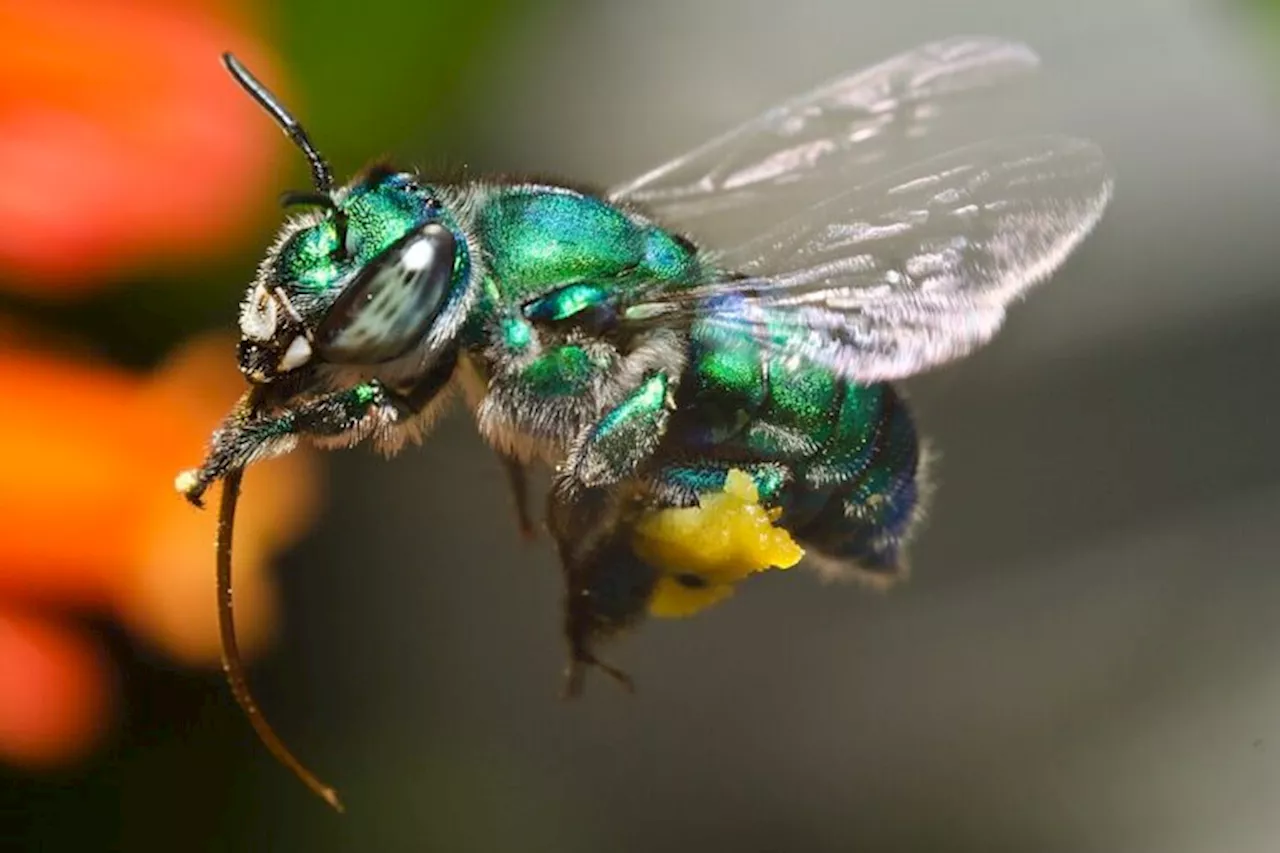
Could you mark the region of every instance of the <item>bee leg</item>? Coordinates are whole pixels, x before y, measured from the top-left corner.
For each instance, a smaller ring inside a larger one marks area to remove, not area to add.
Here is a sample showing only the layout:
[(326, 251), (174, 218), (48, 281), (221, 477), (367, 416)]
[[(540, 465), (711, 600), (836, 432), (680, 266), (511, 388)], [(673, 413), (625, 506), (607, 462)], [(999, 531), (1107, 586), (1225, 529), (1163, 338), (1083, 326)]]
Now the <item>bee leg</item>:
[(656, 450), (664, 435), (674, 405), (673, 392), (675, 383), (664, 371), (655, 371), (646, 376), (633, 391), (579, 437), (570, 450), (567, 467), (571, 474), (571, 488), (597, 488), (618, 482), (632, 475)]
[(644, 502), (632, 475), (652, 456), (661, 441), (674, 406), (673, 393), (674, 382), (663, 369), (645, 374), (631, 393), (579, 436), (555, 480), (548, 506), (548, 526), (558, 545), (565, 581), (565, 634), (570, 650), (570, 663), (566, 675), (565, 696), (580, 694), (586, 666), (598, 668), (632, 692), (635, 685), (625, 673), (597, 658), (593, 646), (638, 622), (645, 615), (659, 572), (639, 559), (631, 547), (632, 524)]
[(179, 475), (178, 488), (190, 502), (200, 507), (204, 491), (232, 470), (242, 468), (253, 462), (290, 452), (295, 448), (301, 434), (312, 431), (336, 435), (354, 428), (381, 394), (381, 386), (370, 383), (319, 397), (296, 408), (270, 414), (238, 410), (226, 419), (214, 433), (210, 450), (200, 468)]
[(564, 696), (571, 699), (581, 693), (587, 668), (593, 667), (609, 675), (629, 692), (634, 692), (634, 683), (626, 673), (595, 655), (595, 646), (640, 621), (645, 614), (659, 573), (636, 556), (630, 547), (631, 521), (636, 506), (634, 490), (629, 482), (605, 488), (582, 488), (567, 481), (562, 473), (549, 500), (548, 525), (557, 544), (565, 580), (564, 631), (570, 654), (565, 676)]
[(634, 694), (636, 689), (633, 679), (624, 671), (605, 662), (590, 653), (571, 659), (566, 669), (562, 697), (566, 699), (577, 699), (583, 692), (587, 667), (595, 667), (614, 679), (627, 693)]
[(500, 454), (500, 460), (504, 469), (512, 496), (520, 533), (525, 540), (531, 541), (537, 538), (537, 532), (529, 506), (528, 477), (528, 468), (523, 462), (505, 454)]
[(308, 400), (293, 408), (267, 414), (239, 409), (232, 413), (214, 433), (211, 449), (199, 469), (180, 474), (175, 486), (193, 504), (201, 507), (203, 492), (231, 470), (242, 468), (254, 462), (291, 452), (303, 436), (322, 442), (341, 442), (353, 444), (367, 437), (383, 432), (415, 415), (429, 402), (430, 396), (417, 394), (415, 388), (405, 395), (394, 392), (375, 380)]

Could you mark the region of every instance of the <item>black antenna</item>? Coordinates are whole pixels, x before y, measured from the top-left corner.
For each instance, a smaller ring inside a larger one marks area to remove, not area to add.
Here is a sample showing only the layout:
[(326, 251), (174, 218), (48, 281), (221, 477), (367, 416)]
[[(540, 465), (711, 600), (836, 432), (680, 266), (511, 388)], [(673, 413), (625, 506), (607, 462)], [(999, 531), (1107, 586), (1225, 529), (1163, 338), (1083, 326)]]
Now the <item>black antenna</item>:
[(332, 198), (333, 182), (330, 167), (311, 142), (305, 130), (270, 91), (230, 52), (223, 52), (222, 59), (225, 67), (241, 87), (261, 106), (266, 110), (285, 133), (303, 152), (310, 165), (317, 194), (288, 193), (282, 200), (286, 205), (297, 202), (306, 203), (316, 203), (330, 209), (333, 213), (338, 242), (335, 254), (341, 257), (346, 257), (347, 215)]
[(316, 189), (327, 194), (333, 190), (333, 181), (330, 167), (313, 145), (302, 126), (267, 88), (230, 52), (224, 52), (222, 56), (223, 63), (231, 75), (250, 96), (268, 112), (285, 133), (303, 152), (310, 165)]

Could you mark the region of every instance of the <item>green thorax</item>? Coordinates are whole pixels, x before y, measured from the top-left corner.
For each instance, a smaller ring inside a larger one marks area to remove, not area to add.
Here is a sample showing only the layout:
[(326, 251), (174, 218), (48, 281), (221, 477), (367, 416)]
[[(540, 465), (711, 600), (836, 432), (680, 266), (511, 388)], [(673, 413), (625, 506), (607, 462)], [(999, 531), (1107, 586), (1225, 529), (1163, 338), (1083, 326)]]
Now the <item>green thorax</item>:
[(627, 293), (630, 288), (666, 282), (675, 285), (695, 282), (703, 272), (696, 247), (638, 215), (596, 197), (559, 187), (523, 184), (491, 189), (479, 196), (471, 228), (486, 258), (492, 296), (503, 303), (526, 305), (547, 296), (549, 302), (529, 309), (550, 320), (560, 319)]

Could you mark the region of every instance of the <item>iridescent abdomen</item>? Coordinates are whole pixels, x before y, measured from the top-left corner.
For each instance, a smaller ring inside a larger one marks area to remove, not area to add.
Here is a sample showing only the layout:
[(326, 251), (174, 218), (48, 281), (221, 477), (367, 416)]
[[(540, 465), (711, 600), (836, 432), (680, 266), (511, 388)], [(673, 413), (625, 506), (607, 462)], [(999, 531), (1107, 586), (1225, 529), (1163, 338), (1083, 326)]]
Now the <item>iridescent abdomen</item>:
[(667, 501), (691, 504), (696, 493), (719, 488), (730, 467), (750, 471), (766, 504), (783, 509), (781, 520), (812, 556), (827, 565), (890, 574), (899, 568), (899, 547), (917, 513), (919, 446), (911, 416), (898, 392), (889, 384), (858, 385), (839, 379), (829, 371), (784, 359), (765, 357), (754, 343), (721, 339), (694, 344), (668, 441), (664, 443), (658, 478)]

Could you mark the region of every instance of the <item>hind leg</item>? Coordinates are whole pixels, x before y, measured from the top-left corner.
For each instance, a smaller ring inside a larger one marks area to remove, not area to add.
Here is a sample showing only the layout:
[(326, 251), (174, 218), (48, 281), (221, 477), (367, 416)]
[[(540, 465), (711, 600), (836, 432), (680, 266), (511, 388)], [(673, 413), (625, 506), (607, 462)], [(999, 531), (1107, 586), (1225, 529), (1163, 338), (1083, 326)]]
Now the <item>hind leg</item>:
[(651, 510), (697, 505), (701, 495), (723, 491), (729, 469), (739, 469), (752, 476), (763, 504), (775, 507), (793, 479), (789, 467), (775, 463), (724, 463), (702, 461), (694, 463), (662, 466), (654, 474), (602, 487), (566, 486), (567, 471), (561, 473), (548, 501), (548, 526), (557, 545), (565, 577), (565, 632), (571, 656), (566, 681), (566, 695), (579, 694), (587, 667), (599, 668), (630, 689), (630, 678), (596, 656), (597, 645), (640, 623), (650, 613), (677, 615), (653, 609), (656, 603), (678, 599), (686, 616), (723, 598), (725, 584), (679, 567), (651, 564), (637, 554), (632, 541), (637, 521)]
[(882, 468), (874, 466), (841, 482), (824, 482), (816, 488), (795, 479), (791, 467), (777, 463), (723, 463), (711, 462), (666, 467), (661, 473), (666, 505), (685, 506), (696, 504), (696, 494), (722, 490), (728, 469), (743, 469), (755, 480), (763, 505), (784, 510), (777, 524), (787, 530), (804, 550), (806, 564), (830, 580), (860, 580), (876, 587), (887, 587), (907, 575), (903, 549), (920, 515), (920, 471), (914, 455), (891, 461), (886, 459)]

